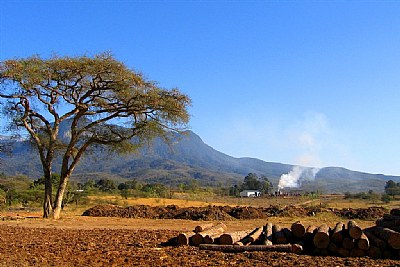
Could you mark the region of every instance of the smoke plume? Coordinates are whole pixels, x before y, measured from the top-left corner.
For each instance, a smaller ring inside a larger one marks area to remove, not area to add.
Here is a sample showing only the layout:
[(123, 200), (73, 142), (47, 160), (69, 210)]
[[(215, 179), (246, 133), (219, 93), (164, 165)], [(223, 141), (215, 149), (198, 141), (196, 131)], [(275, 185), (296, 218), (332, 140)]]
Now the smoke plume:
[(281, 176), (279, 181), (278, 188), (280, 190), (284, 188), (287, 188), (300, 187), (302, 182), (305, 181), (312, 181), (314, 180), (316, 175), (320, 169), (318, 168), (309, 168), (298, 166), (294, 166), (292, 170), (288, 173)]

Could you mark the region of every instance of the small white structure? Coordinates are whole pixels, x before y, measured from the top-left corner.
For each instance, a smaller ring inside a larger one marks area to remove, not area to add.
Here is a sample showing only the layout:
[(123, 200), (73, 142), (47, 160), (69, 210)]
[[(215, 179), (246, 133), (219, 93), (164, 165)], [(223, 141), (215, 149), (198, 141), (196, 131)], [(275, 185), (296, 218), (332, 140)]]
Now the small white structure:
[(261, 196), (261, 192), (257, 190), (244, 190), (240, 192), (240, 197), (259, 197)]

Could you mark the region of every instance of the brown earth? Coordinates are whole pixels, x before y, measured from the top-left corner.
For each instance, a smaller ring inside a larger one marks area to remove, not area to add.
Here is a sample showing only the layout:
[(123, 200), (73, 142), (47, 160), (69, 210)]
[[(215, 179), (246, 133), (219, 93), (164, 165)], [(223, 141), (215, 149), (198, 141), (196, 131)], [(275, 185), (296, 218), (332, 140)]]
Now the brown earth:
[(165, 207), (155, 207), (144, 205), (138, 205), (126, 207), (127, 208), (113, 205), (99, 205), (86, 210), (82, 216), (105, 217), (140, 218), (157, 219), (181, 219), (201, 221), (220, 220), (251, 219), (262, 219), (274, 216), (287, 217), (299, 217), (314, 216), (318, 213), (324, 212), (331, 213), (346, 219), (359, 219), (368, 220), (380, 218), (389, 211), (384, 208), (380, 207), (375, 207), (352, 209), (338, 209), (315, 207), (302, 207), (288, 206), (284, 207), (272, 206), (266, 208), (260, 207), (245, 207), (239, 206), (235, 207), (227, 206), (219, 206), (197, 207), (181, 208), (175, 205), (169, 205)]
[(96, 228), (88, 229), (53, 227), (47, 223), (47, 227), (39, 227), (19, 226), (14, 223), (0, 225), (0, 266), (311, 266), (400, 266), (400, 261), (390, 260), (373, 260), (369, 258), (354, 258), (320, 257), (273, 252), (228, 253), (208, 251), (201, 251), (195, 247), (181, 247), (163, 246), (162, 243), (177, 235), (178, 231), (162, 229), (158, 230), (130, 229), (100, 229)]
[[(267, 221), (287, 227), (292, 224), (294, 219), (286, 216), (306, 216), (313, 212), (323, 212), (327, 209), (313, 209), (289, 207), (282, 208), (276, 207), (262, 208), (240, 207), (204, 207), (199, 210), (195, 208), (180, 208), (176, 206), (159, 207), (151, 208), (147, 206), (136, 206), (125, 208), (107, 205), (93, 207), (90, 211), (97, 215), (107, 216), (117, 213), (121, 217), (94, 217), (70, 215), (66, 215), (60, 220), (45, 220), (32, 213), (2, 214), (0, 222), (0, 266), (187, 266), (328, 266), (400, 266), (400, 260), (375, 260), (367, 257), (357, 258), (324, 257), (274, 252), (262, 252), (228, 253), (209, 251), (202, 251), (195, 247), (178, 247), (166, 245), (166, 242), (181, 232), (191, 231), (199, 222), (192, 219), (213, 221), (223, 220), (229, 229), (234, 231), (247, 229), (262, 225)], [(378, 216), (380, 209), (367, 210), (345, 210), (349, 216), (359, 216), (367, 214), (369, 218)], [(318, 216), (307, 216), (307, 222), (314, 225), (322, 223)], [(374, 220), (357, 220), (361, 226), (370, 226), (374, 224)], [(336, 210), (328, 210), (333, 214), (343, 212)], [(163, 220), (159, 218), (170, 218), (170, 220)], [(177, 220), (174, 216), (182, 217)]]

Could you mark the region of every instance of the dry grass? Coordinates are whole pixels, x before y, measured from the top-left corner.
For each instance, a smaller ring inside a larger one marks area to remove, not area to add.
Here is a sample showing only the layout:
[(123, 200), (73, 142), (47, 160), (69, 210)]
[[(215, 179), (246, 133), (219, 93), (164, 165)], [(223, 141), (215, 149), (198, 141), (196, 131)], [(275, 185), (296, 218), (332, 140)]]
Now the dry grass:
[[(184, 220), (162, 220), (122, 218), (109, 218), (87, 217), (81, 216), (84, 211), (94, 205), (102, 203), (110, 203), (124, 206), (135, 205), (148, 205), (153, 206), (176, 205), (180, 207), (199, 207), (211, 205), (239, 205), (262, 206), (295, 204), (299, 206), (312, 206), (323, 205), (324, 207), (341, 208), (365, 208), (371, 206), (383, 206), (387, 208), (400, 207), (400, 200), (393, 201), (388, 204), (380, 203), (372, 203), (366, 200), (347, 200), (340, 196), (326, 196), (316, 199), (311, 199), (299, 197), (295, 198), (274, 198), (276, 199), (262, 198), (239, 199), (231, 198), (215, 198), (216, 202), (212, 202), (208, 199), (204, 201), (199, 200), (179, 199), (141, 198), (131, 198), (125, 199), (120, 196), (105, 196), (97, 197), (91, 196), (88, 205), (80, 206), (71, 205), (66, 207), (62, 213), (62, 219), (57, 221), (41, 219), (41, 210), (39, 209), (30, 212), (24, 211), (4, 211), (0, 213), (3, 216), (16, 216), (31, 217), (27, 219), (0, 221), (0, 224), (13, 225), (19, 225), (29, 227), (51, 227), (74, 228), (82, 228), (89, 229), (93, 228), (150, 229), (161, 229), (183, 231), (191, 230), (195, 226), (203, 222)], [(346, 222), (346, 220), (327, 212), (322, 212), (313, 217), (271, 217), (267, 219), (245, 220), (235, 220), (225, 222), (230, 230), (241, 230), (266, 224), (268, 222), (279, 224), (284, 227), (288, 227), (293, 223), (297, 221), (301, 221), (305, 224), (318, 226), (325, 223), (332, 227), (339, 221)], [(368, 227), (374, 225), (374, 220), (356, 220), (361, 227)]]
[(210, 205), (226, 205), (222, 202), (211, 202), (205, 201), (184, 199), (170, 198), (124, 198), (120, 196), (88, 196), (90, 203), (102, 203), (114, 204), (123, 206), (142, 205), (155, 206), (159, 206), (176, 205), (180, 207), (202, 207)]

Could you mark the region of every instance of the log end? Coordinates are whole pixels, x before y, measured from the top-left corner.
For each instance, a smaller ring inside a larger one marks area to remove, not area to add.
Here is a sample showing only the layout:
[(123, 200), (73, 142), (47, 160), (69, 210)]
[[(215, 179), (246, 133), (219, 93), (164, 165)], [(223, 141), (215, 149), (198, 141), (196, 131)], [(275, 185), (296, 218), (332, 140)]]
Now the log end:
[(301, 254), (303, 251), (303, 247), (301, 245), (297, 244), (292, 244), (291, 248), (291, 252), (297, 254)]

